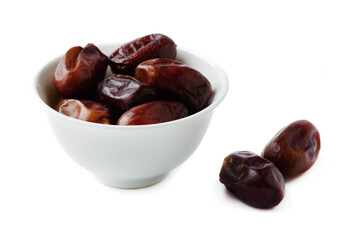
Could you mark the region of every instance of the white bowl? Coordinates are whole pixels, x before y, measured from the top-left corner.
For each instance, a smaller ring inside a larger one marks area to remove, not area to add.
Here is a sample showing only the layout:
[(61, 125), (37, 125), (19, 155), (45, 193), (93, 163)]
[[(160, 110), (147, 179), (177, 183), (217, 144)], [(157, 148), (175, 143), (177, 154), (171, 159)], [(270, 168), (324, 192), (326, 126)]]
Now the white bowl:
[[(60, 98), (52, 83), (52, 76), (61, 57), (54, 59), (41, 69), (35, 80), (35, 90), (41, 104), (45, 110), (58, 140), (67, 154), (80, 165), (94, 174), (99, 182), (109, 186), (123, 188), (139, 188), (154, 184), (162, 180), (170, 171), (178, 166), (187, 159), (193, 153), (200, 143), (207, 129), (214, 111), (226, 95), (228, 88), (228, 80), (226, 74), (219, 66), (204, 58), (187, 50), (178, 48), (177, 60), (184, 62), (189, 66), (201, 72), (210, 82), (213, 88), (214, 96), (211, 104), (201, 111), (185, 118), (169, 122), (149, 125), (127, 126), (105, 125), (78, 120), (59, 113), (52, 108), (56, 105)], [(102, 53), (109, 55), (122, 44), (107, 44), (98, 46)]]

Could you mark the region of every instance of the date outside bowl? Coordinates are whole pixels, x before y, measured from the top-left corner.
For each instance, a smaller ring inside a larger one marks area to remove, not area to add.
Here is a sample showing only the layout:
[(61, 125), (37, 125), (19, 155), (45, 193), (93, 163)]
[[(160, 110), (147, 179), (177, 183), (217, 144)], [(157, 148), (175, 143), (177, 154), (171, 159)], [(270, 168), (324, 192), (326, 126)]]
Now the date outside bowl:
[[(181, 61), (202, 73), (211, 83), (213, 91), (213, 98), (211, 104), (201, 111), (182, 119), (158, 124), (130, 126), (105, 125), (78, 120), (61, 114), (52, 108), (60, 101), (60, 97), (52, 83), (52, 76), (61, 57), (57, 57), (44, 66), (37, 75), (35, 82), (35, 91), (40, 103), (44, 108), (53, 130), (60, 144), (66, 153), (81, 166), (93, 173), (99, 182), (112, 187), (123, 188), (139, 188), (149, 186), (159, 182), (172, 170), (190, 157), (200, 143), (208, 127), (214, 111), (226, 95), (228, 88), (228, 79), (222, 68), (201, 56), (185, 49), (178, 48), (177, 60)], [(97, 46), (103, 53), (109, 55), (122, 44), (105, 44)]]

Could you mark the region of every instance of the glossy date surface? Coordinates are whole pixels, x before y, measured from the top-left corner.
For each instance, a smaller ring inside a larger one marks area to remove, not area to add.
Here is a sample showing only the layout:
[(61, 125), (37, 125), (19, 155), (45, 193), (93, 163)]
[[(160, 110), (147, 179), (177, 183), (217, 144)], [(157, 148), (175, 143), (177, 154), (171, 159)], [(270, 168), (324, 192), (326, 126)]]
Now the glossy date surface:
[(65, 98), (78, 98), (76, 99), (92, 98), (95, 92), (96, 84), (104, 77), (108, 64), (108, 59), (94, 44), (89, 44), (85, 47), (73, 47), (67, 51), (58, 64), (53, 77), (53, 82), (58, 92)]
[(149, 87), (132, 77), (127, 75), (118, 74), (107, 78), (103, 80), (98, 84), (97, 89), (97, 95), (100, 101), (110, 107), (115, 113), (119, 115), (123, 113), (127, 110), (134, 106), (154, 100), (156, 96), (155, 92)]
[(188, 108), (191, 113), (200, 111), (208, 105), (212, 94), (212, 89), (208, 80), (198, 71), (187, 66), (183, 63), (175, 60), (163, 59), (159, 58), (146, 61), (140, 64), (136, 69), (135, 74), (135, 78), (154, 89), (158, 94), (164, 98), (183, 102)]
[(56, 108), (57, 111), (67, 116), (81, 120), (97, 123), (110, 124), (110, 110), (101, 104), (94, 101), (88, 100), (65, 99), (60, 101)]
[(166, 36), (161, 34), (152, 34), (134, 40), (123, 45), (112, 53), (109, 57), (110, 61), (110, 65), (113, 72), (122, 74), (133, 75), (136, 67), (142, 62), (150, 59), (157, 58), (161, 58), (176, 59), (176, 45), (173, 40)]
[(285, 178), (292, 178), (308, 170), (315, 162), (318, 156), (320, 149), (320, 136), (316, 127), (310, 122), (306, 120), (300, 120), (292, 123), (282, 129), (272, 138), (263, 151), (262, 156), (275, 164), (282, 173)]
[(240, 152), (235, 152), (227, 156), (224, 160), (220, 173), (220, 180), (226, 187), (229, 191), (242, 201), (249, 205), (259, 208), (270, 208), (279, 204), (282, 200), (284, 196), (285, 186), (283, 176), (273, 163), (251, 152), (245, 151), (238, 151)]
[(118, 121), (117, 125), (140, 125), (153, 124), (171, 121), (182, 118), (188, 116), (188, 111), (184, 104), (178, 102), (170, 101), (155, 101), (136, 106), (130, 109), (121, 116)]

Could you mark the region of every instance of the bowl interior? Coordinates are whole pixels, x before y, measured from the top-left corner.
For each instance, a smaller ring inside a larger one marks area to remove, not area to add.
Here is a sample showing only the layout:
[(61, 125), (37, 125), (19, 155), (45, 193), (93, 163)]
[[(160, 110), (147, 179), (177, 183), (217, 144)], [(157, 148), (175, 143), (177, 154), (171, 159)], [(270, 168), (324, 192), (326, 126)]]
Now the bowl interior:
[[(209, 111), (217, 106), (225, 96), (228, 89), (228, 81), (225, 72), (217, 65), (207, 60), (203, 57), (188, 50), (177, 48), (177, 57), (176, 59), (199, 71), (201, 73), (208, 79), (212, 86), (213, 92), (213, 100), (209, 106), (196, 114), (199, 114), (200, 112)], [(36, 79), (35, 86), (37, 95), (38, 95), (48, 110), (58, 113), (53, 109), (60, 100), (61, 98), (54, 86), (52, 80), (53, 74), (57, 65), (61, 58), (61, 56), (54, 59), (45, 66), (40, 72)], [(99, 48), (104, 54), (109, 55), (122, 44), (104, 44), (102, 45), (98, 45)], [(105, 76), (108, 76), (112, 74), (109, 67)]]

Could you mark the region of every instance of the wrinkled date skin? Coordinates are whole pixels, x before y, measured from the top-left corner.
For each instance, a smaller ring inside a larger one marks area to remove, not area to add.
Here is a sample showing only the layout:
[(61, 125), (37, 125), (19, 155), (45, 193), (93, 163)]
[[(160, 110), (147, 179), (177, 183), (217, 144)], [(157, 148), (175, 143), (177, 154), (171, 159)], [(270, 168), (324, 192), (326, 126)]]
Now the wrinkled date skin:
[(148, 102), (152, 101), (156, 98), (156, 94), (151, 88), (140, 82), (131, 76), (118, 74), (105, 79), (100, 82), (97, 87), (97, 95), (101, 102), (105, 104), (111, 108), (118, 117), (127, 110), (137, 105)]
[(222, 168), (220, 172), (220, 180), (226, 187), (226, 188), (238, 198), (247, 204), (259, 208), (270, 208), (279, 204), (283, 200), (285, 189), (284, 178), (280, 172), (273, 163), (251, 152), (243, 151), (235, 152), (226, 157), (224, 160)]
[(156, 58), (162, 58), (175, 59), (177, 53), (176, 49), (176, 45), (173, 40), (166, 36), (161, 34), (152, 34), (134, 40), (130, 42), (123, 45), (109, 56), (111, 69), (114, 73), (118, 73), (125, 74), (133, 76), (135, 69), (141, 62), (151, 59)]
[(140, 125), (153, 124), (171, 121), (182, 118), (188, 116), (188, 111), (184, 104), (178, 102), (170, 101), (154, 101), (137, 106), (130, 109), (122, 115), (119, 119), (117, 123), (119, 125)]
[(64, 98), (74, 98), (81, 99), (93, 97), (97, 83), (104, 77), (108, 64), (108, 59), (94, 44), (88, 44), (85, 48), (79, 47), (74, 47), (68, 50), (59, 63), (54, 73), (53, 80), (55, 87)]
[(272, 138), (263, 151), (262, 156), (275, 164), (282, 173), (285, 178), (291, 178), (295, 177), (309, 169), (313, 165), (317, 158), (320, 150), (320, 136), (318, 131), (313, 124), (306, 120), (300, 120), (295, 122), (294, 122), (282, 129)]
[(94, 101), (88, 100), (64, 99), (57, 105), (56, 110), (61, 113), (70, 117), (90, 122), (105, 124), (110, 124), (110, 110), (101, 104)]
[(178, 61), (166, 59), (161, 59), (159, 58), (146, 61), (140, 64), (136, 69), (135, 78), (154, 89), (161, 96), (166, 99), (181, 101), (185, 104), (192, 113), (198, 112), (207, 106), (212, 95), (212, 89), (210, 84), (206, 77), (196, 70), (193, 69)]

